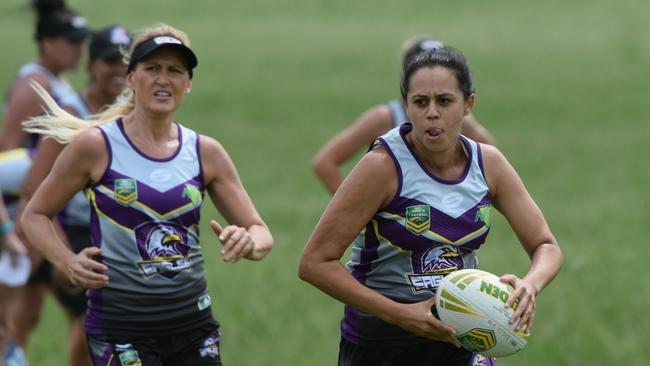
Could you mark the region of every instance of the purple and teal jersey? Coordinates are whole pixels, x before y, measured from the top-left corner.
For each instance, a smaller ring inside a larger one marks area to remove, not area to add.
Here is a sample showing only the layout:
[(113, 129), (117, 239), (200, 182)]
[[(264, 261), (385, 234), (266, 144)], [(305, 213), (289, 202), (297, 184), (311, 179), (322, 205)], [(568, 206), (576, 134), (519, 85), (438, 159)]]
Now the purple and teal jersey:
[(90, 290), (88, 313), (86, 323), (87, 333), (95, 335), (138, 335), (175, 333), (190, 329), (212, 318), (203, 267), (203, 259), (199, 245), (199, 230), (200, 210), (205, 190), (199, 152), (199, 135), (195, 132), (177, 124), (180, 145), (171, 158), (163, 159), (148, 157), (131, 142), (126, 134), (121, 119), (99, 127), (104, 137), (109, 153), (109, 163), (101, 179), (87, 189), (91, 207), (91, 232), (94, 244), (102, 249), (102, 261), (108, 268), (109, 283), (107, 287)]
[[(462, 177), (454, 181), (443, 180), (431, 174), (417, 157), (405, 140), (405, 135), (413, 128), (409, 122), (390, 131), (377, 140), (385, 148), (395, 163), (399, 181), (396, 195), (388, 206), (377, 212), (352, 244), (351, 258), (345, 266), (360, 283), (396, 301), (403, 303), (415, 303), (431, 298), (444, 275), (463, 268), (477, 268), (478, 262), (475, 251), (484, 243), (490, 228), (490, 214), (491, 206), (488, 186), (484, 177), (479, 144), (461, 135), (460, 142), (467, 156), (467, 164)], [(361, 345), (378, 345), (382, 344), (403, 345), (421, 342), (423, 339), (350, 306), (346, 306), (345, 313), (341, 326), (342, 336), (349, 341)]]

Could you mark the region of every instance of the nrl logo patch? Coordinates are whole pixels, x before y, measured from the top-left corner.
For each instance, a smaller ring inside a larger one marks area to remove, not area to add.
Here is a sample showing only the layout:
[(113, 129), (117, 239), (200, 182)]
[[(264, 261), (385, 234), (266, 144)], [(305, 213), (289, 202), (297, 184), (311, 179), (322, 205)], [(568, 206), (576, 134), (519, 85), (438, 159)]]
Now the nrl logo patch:
[(414, 206), (410, 206), (406, 208), (406, 228), (410, 231), (418, 235), (426, 231), (430, 228), (430, 209), (428, 205), (418, 205)]
[(132, 203), (137, 200), (138, 195), (137, 188), (137, 184), (135, 179), (116, 179), (114, 183), (115, 187), (114, 190), (116, 199), (120, 204), (124, 205), (128, 205)]

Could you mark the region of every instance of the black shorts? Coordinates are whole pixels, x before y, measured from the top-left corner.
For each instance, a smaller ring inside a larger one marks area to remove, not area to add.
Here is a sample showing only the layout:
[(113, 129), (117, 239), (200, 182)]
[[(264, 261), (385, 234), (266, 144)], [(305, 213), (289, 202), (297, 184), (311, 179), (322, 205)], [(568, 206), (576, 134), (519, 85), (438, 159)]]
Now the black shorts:
[[(86, 313), (87, 303), (86, 290), (75, 286), (70, 283), (59, 283), (53, 279), (53, 273), (54, 269), (51, 263), (47, 260), (43, 260), (28, 282), (28, 286), (31, 285), (46, 284), (51, 286), (53, 292), (60, 304), (74, 317), (81, 317)], [(89, 227), (81, 226), (74, 226), (63, 226), (64, 230), (72, 248), (75, 253), (79, 253), (83, 249), (92, 245), (90, 231)]]
[(208, 322), (199, 328), (176, 334), (145, 337), (114, 337), (87, 335), (88, 343), (94, 366), (221, 366), (220, 341), (219, 327), (217, 323)]
[(379, 365), (386, 366), (416, 365), (431, 366), (496, 366), (496, 362), (493, 358), (489, 358), (474, 354), (461, 348), (457, 348), (451, 344), (432, 341), (418, 344), (403, 346), (363, 346), (352, 343), (342, 338), (340, 344), (340, 348), (338, 366), (375, 366)]

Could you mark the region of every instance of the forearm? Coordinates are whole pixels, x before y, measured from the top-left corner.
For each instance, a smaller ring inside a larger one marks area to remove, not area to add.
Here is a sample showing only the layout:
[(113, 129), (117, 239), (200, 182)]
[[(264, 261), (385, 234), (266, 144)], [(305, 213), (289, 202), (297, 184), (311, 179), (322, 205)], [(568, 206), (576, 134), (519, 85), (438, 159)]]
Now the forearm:
[(20, 223), (23, 231), (29, 242), (36, 249), (46, 258), (58, 268), (63, 268), (66, 262), (75, 255), (69, 248), (60, 238), (55, 227), (53, 220), (44, 215), (36, 214), (26, 211), (22, 214)]
[(305, 281), (313, 285), (332, 297), (346, 304), (348, 304), (369, 314), (373, 315), (389, 323), (395, 324), (395, 314), (399, 314), (398, 308), (400, 304), (361, 284), (344, 268), (338, 260), (332, 260), (316, 263), (303, 259), (300, 265), (299, 277)]
[(538, 294), (550, 283), (560, 270), (563, 260), (563, 258), (560, 247), (556, 244), (550, 243), (544, 243), (536, 248), (531, 257), (532, 262), (531, 267), (524, 279), (534, 286)]
[(342, 181), (342, 176), (340, 171), (340, 167), (334, 161), (326, 159), (321, 156), (317, 156), (314, 161), (313, 166), (314, 172), (324, 185), (325, 185), (329, 192), (333, 194), (338, 188)]
[(273, 238), (271, 233), (269, 229), (264, 225), (254, 225), (247, 229), (249, 233), (254, 244), (254, 248), (245, 258), (252, 260), (260, 260), (264, 258), (270, 251), (273, 245)]

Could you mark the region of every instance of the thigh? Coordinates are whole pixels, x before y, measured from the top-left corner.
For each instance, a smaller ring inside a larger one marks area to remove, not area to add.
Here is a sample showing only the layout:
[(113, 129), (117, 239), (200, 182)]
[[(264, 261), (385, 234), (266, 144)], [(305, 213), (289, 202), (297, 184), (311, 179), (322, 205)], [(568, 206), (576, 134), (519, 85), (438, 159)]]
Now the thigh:
[(169, 346), (165, 347), (173, 352), (163, 359), (163, 366), (222, 366), (221, 358), (220, 339), (219, 327), (218, 323), (211, 322), (199, 328), (169, 337)]
[(110, 338), (99, 336), (87, 335), (88, 346), (93, 364), (96, 366), (162, 366), (160, 351), (161, 347), (157, 347), (155, 340), (150, 339), (134, 338), (125, 337), (120, 339)]

